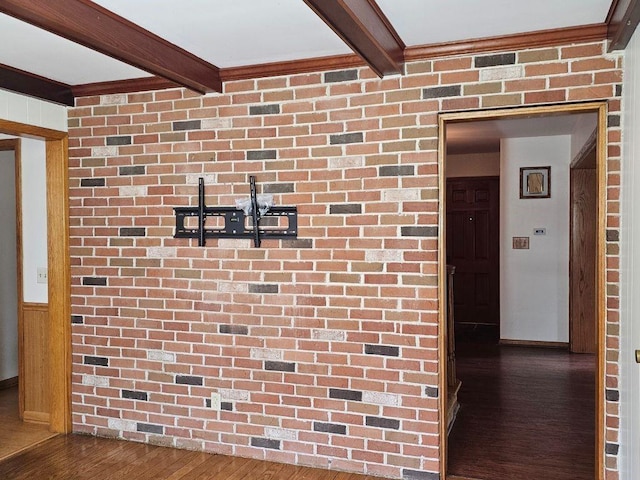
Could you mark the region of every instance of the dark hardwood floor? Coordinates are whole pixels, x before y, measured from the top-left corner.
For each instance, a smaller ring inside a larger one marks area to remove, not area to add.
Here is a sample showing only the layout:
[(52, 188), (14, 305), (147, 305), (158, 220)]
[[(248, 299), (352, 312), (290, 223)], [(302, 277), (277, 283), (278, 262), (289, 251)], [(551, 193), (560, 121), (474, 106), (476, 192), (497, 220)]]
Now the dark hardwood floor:
[(449, 439), (449, 473), (465, 477), (490, 480), (593, 480), (595, 476), (595, 355), (571, 354), (564, 350), (461, 343), (457, 347), (457, 370), (462, 386), (459, 396), (461, 408)]
[(39, 480), (43, 479), (78, 480), (233, 480), (249, 479), (255, 480), (381, 480), (376, 477), (310, 468), (249, 459), (182, 450), (130, 442), (79, 435), (60, 435), (34, 448), (0, 463), (0, 480)]

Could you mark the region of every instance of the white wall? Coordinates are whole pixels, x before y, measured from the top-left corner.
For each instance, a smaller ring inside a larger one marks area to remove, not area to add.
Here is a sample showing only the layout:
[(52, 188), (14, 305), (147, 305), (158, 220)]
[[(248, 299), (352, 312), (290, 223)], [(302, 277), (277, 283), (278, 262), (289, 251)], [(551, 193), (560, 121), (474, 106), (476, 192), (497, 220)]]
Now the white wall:
[(48, 293), (47, 284), (37, 284), (37, 271), (39, 267), (46, 268), (48, 264), (47, 259), (47, 223), (46, 200), (46, 145), (44, 141), (35, 139), (23, 138), (21, 147), (22, 173), (22, 236), (23, 258), (23, 297), (25, 302), (48, 303)]
[(0, 119), (66, 132), (67, 130), (67, 108), (63, 106), (0, 89)]
[(634, 350), (640, 348), (640, 207), (640, 165), (640, 136), (637, 132), (640, 128), (640, 32), (636, 31), (625, 52), (625, 74), (623, 102), (623, 149), (621, 199), (621, 276), (620, 361), (620, 464), (621, 480), (631, 480), (640, 478), (640, 366), (634, 362)]
[[(500, 192), (501, 203), (500, 222), (500, 298), (501, 338), (511, 340), (558, 342), (568, 342), (569, 286), (569, 170), (571, 147), (571, 135), (533, 138), (501, 139)], [(551, 199), (519, 199), (519, 175), (521, 167), (551, 166)], [(530, 237), (530, 250), (512, 250), (512, 237)], [(546, 236), (534, 236), (534, 228), (546, 228)]]
[(17, 280), (16, 219), (15, 176), (15, 157), (13, 151), (0, 151), (0, 292), (0, 380), (4, 380), (18, 376), (18, 335)]
[(500, 176), (500, 152), (493, 152), (491, 153), (459, 154), (448, 154), (446, 158), (446, 177), (464, 177), (487, 176)]

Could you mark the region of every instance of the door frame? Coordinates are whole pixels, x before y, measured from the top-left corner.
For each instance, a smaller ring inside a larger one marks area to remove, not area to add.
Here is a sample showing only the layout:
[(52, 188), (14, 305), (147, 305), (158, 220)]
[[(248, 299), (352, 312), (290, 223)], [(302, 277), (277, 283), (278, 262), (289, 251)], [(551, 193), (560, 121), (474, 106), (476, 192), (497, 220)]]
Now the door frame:
[(521, 118), (531, 116), (543, 116), (574, 113), (597, 113), (597, 118), (597, 199), (596, 283), (597, 347), (596, 388), (595, 410), (596, 408), (595, 480), (604, 480), (605, 450), (604, 452), (606, 430), (605, 419), (605, 410), (606, 334), (606, 241), (606, 224), (607, 102), (597, 102), (509, 108), (493, 110), (439, 113), (438, 171), (439, 175), (438, 286), (439, 320), (439, 425), (440, 449), (439, 453), (440, 479), (447, 480), (448, 439), (447, 432), (447, 348), (446, 327), (447, 323), (446, 282), (446, 131), (447, 123), (497, 119)]
[(71, 429), (71, 289), (69, 237), (68, 150), (68, 133), (7, 120), (0, 119), (0, 132), (19, 137), (25, 136), (44, 139), (46, 143), (47, 252), (48, 262), (48, 298), (50, 327), (48, 356), (50, 389), (50, 431), (57, 433), (69, 433)]

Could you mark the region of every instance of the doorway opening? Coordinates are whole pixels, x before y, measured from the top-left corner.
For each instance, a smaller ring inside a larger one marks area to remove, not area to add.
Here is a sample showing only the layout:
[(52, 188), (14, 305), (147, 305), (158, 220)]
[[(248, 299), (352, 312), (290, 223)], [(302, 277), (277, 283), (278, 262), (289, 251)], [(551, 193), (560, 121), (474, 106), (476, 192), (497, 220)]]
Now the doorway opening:
[[(440, 242), (440, 285), (450, 285), (440, 289), (440, 310), (441, 342), (441, 478), (508, 479), (520, 475), (529, 478), (601, 479), (603, 470), (604, 420), (604, 241), (605, 235), (604, 208), (606, 105), (602, 103), (444, 114), (440, 116), (441, 217)], [(582, 465), (582, 476), (576, 477), (576, 463)], [(536, 173), (529, 184), (526, 175)]]
[[(0, 119), (1, 149), (10, 151), (15, 165), (15, 181), (12, 186), (16, 189), (15, 202), (15, 252), (16, 274), (10, 281), (15, 285), (17, 305), (16, 325), (18, 350), (17, 371), (9, 388), (0, 392), (0, 416), (7, 415), (13, 420), (11, 424), (3, 419), (4, 431), (9, 438), (0, 437), (0, 457), (6, 458), (57, 433), (68, 433), (71, 429), (71, 403), (70, 398), (71, 372), (70, 270), (68, 224), (68, 150), (66, 133)], [(37, 225), (30, 225), (33, 215), (22, 215), (22, 199), (38, 197), (41, 204), (41, 217)], [(40, 172), (40, 183), (30, 177), (23, 188), (21, 178), (33, 165), (35, 161)], [(29, 238), (36, 239), (45, 238), (36, 255), (29, 243)], [(45, 284), (41, 293), (37, 291), (36, 283)], [(12, 434), (10, 428), (16, 427)]]

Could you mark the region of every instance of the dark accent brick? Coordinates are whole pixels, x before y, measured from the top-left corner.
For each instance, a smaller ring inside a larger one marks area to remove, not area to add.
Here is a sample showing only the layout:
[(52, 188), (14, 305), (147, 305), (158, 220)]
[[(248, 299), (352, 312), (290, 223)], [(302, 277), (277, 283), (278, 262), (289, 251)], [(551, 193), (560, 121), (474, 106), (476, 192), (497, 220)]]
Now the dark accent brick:
[(280, 450), (280, 440), (271, 439), (256, 437), (251, 437), (251, 446), (269, 449)]
[(610, 127), (619, 127), (621, 122), (620, 117), (620, 115), (608, 115), (607, 126)]
[(130, 145), (132, 142), (132, 137), (130, 136), (113, 136), (111, 137), (107, 137), (106, 142), (107, 146), (113, 146)]
[(356, 133), (339, 134), (335, 134), (330, 136), (330, 144), (335, 145), (341, 144), (362, 143), (364, 141), (362, 132), (354, 132)]
[(346, 435), (346, 425), (341, 424), (337, 424), (318, 422), (314, 422), (313, 426), (313, 430), (317, 432), (330, 433), (344, 435)]
[(106, 286), (107, 284), (107, 278), (105, 277), (83, 277), (82, 282), (83, 285), (88, 286)]
[(439, 473), (428, 472), (411, 470), (409, 469), (402, 469), (402, 480), (440, 480), (440, 476)]
[(425, 394), (427, 397), (434, 398), (438, 398), (439, 394), (439, 389), (436, 387), (426, 386), (425, 389)]
[(265, 227), (279, 227), (280, 223), (279, 217), (275, 216), (267, 216), (259, 219), (260, 221), (260, 227), (264, 228)]
[(616, 86), (615, 84), (615, 96), (618, 97), (622, 96), (622, 86), (621, 84), (617, 84)]
[(71, 318), (71, 323), (74, 324), (84, 324), (84, 320), (83, 316), (77, 315), (72, 315)]
[(608, 389), (606, 391), (606, 400), (609, 401), (614, 402), (618, 402), (620, 398), (620, 394), (618, 390)]
[(205, 399), (205, 404), (206, 408), (211, 408), (211, 399)]
[(221, 402), (221, 410), (229, 411), (233, 411), (233, 403), (231, 402)]
[(148, 424), (139, 422), (138, 424), (137, 422), (137, 431), (139, 432), (157, 434), (163, 434), (164, 432), (164, 427), (160, 425)]
[(362, 401), (362, 395), (363, 395), (361, 391), (350, 390), (330, 388), (329, 393), (329, 397), (335, 399), (339, 399), (355, 401)]
[(279, 293), (279, 286), (276, 284), (249, 284), (248, 289), (249, 293), (266, 294), (275, 294)]
[(108, 366), (109, 364), (108, 358), (104, 357), (88, 356), (84, 356), (84, 364), (87, 365), (104, 366)]
[(313, 239), (295, 239), (293, 240), (282, 240), (281, 244), (283, 248), (304, 249), (309, 249), (313, 248)]
[(619, 240), (619, 231), (617, 230), (607, 230), (606, 233), (606, 240), (610, 242), (618, 242)]
[(389, 166), (381, 166), (379, 169), (379, 176), (411, 176), (415, 175), (415, 170), (413, 165), (406, 165), (398, 166), (393, 165)]
[(142, 227), (122, 227), (119, 231), (119, 237), (142, 237), (146, 236), (146, 228)]
[(223, 334), (244, 335), (248, 335), (249, 331), (248, 326), (244, 325), (237, 325), (225, 324), (219, 326), (219, 333)]
[(476, 68), (489, 67), (503, 65), (511, 65), (516, 63), (516, 57), (515, 53), (506, 53), (502, 54), (498, 54), (482, 56), (477, 56), (474, 63)]
[(274, 184), (266, 184), (262, 185), (262, 189), (263, 193), (292, 193), (295, 191), (295, 187), (293, 183), (276, 183)]
[(140, 391), (122, 390), (121, 394), (122, 398), (129, 399), (145, 401), (148, 401), (148, 393), (146, 392)]
[(84, 178), (86, 179), (81, 179), (81, 187), (104, 187), (106, 183), (106, 182), (105, 178)]
[(334, 204), (330, 206), (330, 214), (362, 214), (362, 204)]
[(365, 354), (378, 355), (398, 357), (399, 355), (399, 347), (395, 346), (380, 345), (370, 344), (365, 344)]
[(605, 448), (606, 454), (611, 455), (618, 455), (619, 448), (619, 444), (610, 443), (606, 443)]
[(203, 385), (203, 377), (197, 376), (177, 375), (175, 379), (175, 383), (177, 384), (194, 385), (199, 385), (199, 386)]
[(287, 372), (296, 372), (296, 365), (295, 363), (276, 361), (264, 361), (264, 369), (267, 370)]
[(280, 114), (280, 104), (269, 104), (267, 105), (258, 105), (250, 106), (249, 113), (251, 115), (263, 115)]
[(172, 130), (174, 131), (197, 130), (201, 129), (201, 120), (191, 120), (187, 121), (179, 121), (173, 122)]
[(438, 226), (421, 227), (403, 226), (401, 229), (401, 235), (407, 237), (438, 237)]
[(461, 85), (451, 85), (453, 86), (438, 87), (424, 88), (422, 92), (422, 99), (430, 99), (448, 97), (461, 96)]
[(247, 151), (247, 160), (268, 160), (277, 158), (277, 150), (255, 150), (253, 151)]
[(330, 83), (358, 80), (358, 69), (352, 69), (350, 70), (345, 70), (332, 72), (328, 72), (324, 74), (324, 83)]
[(398, 430), (400, 426), (400, 421), (396, 419), (392, 419), (383, 417), (366, 416), (366, 425), (369, 426), (377, 427), (381, 428)]
[(134, 166), (123, 166), (119, 168), (119, 175), (123, 176), (134, 175), (145, 175), (146, 173), (146, 167), (143, 165), (138, 165)]

